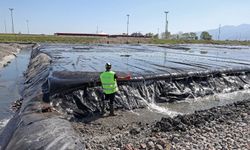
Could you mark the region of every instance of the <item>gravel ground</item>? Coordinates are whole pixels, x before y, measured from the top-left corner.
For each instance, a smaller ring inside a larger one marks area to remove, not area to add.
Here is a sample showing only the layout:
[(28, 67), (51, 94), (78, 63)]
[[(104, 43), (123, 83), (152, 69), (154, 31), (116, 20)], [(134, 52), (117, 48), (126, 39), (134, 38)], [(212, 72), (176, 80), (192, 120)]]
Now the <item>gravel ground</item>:
[(82, 120), (74, 121), (73, 124), (74, 128), (81, 134), (86, 145), (86, 149), (100, 150), (107, 149), (117, 150), (122, 149), (129, 150), (142, 149), (146, 150), (153, 149), (157, 150), (170, 149), (209, 149), (250, 149), (250, 100), (246, 100), (244, 101), (224, 106), (215, 107), (208, 110), (198, 111), (193, 114), (189, 114), (181, 116), (180, 115), (173, 118), (167, 117), (162, 117), (162, 115), (146, 110), (135, 110), (135, 112), (130, 112), (120, 111), (117, 116), (97, 116), (91, 120)]

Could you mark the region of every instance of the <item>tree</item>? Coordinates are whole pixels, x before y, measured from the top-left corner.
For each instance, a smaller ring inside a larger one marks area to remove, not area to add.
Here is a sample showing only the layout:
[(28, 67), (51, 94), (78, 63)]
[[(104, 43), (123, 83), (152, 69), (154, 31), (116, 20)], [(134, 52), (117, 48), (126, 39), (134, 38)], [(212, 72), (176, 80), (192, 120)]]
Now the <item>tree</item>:
[(156, 34), (152, 37), (158, 39), (159, 39), (159, 35), (157, 34)]
[(192, 32), (190, 32), (190, 35), (191, 39), (196, 40), (198, 40), (198, 35), (197, 37), (196, 33)]
[(172, 39), (176, 39), (187, 40), (197, 40), (198, 38), (196, 34), (197, 33), (192, 32), (188, 33), (184, 33), (180, 32), (182, 33), (176, 34), (171, 36)]
[(146, 33), (145, 36), (148, 37), (153, 37), (155, 35), (152, 33)]
[(184, 33), (181, 35), (181, 39), (185, 40), (189, 40), (190, 38), (190, 34), (188, 33)]
[(134, 32), (136, 33), (132, 33), (131, 36), (136, 37), (142, 37), (143, 35), (143, 34), (139, 32)]
[(205, 40), (211, 40), (212, 38), (212, 37), (207, 31), (203, 31), (200, 36), (200, 39)]

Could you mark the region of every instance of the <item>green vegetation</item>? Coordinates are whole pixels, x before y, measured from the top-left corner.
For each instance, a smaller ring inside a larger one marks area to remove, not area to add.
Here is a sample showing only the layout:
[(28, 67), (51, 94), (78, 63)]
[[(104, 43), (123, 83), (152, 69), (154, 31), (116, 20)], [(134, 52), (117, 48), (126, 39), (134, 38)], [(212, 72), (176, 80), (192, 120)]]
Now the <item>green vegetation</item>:
[(97, 40), (98, 40), (98, 38), (90, 37), (77, 37), (63, 36), (45, 35), (32, 35), (14, 34), (0, 34), (0, 42), (17, 42), (38, 43), (38, 42), (43, 43), (91, 43)]
[(212, 40), (212, 37), (207, 31), (203, 31), (200, 36), (200, 39), (203, 40)]
[(152, 39), (150, 43), (155, 44), (210, 44), (227, 45), (245, 45), (250, 46), (250, 41), (224, 41), (208, 40), (178, 40), (162, 39), (158, 39), (154, 38), (156, 39)]
[(197, 33), (191, 32), (187, 33), (172, 34), (170, 35), (170, 39), (181, 40), (198, 40), (198, 36), (195, 34)]
[[(29, 43), (96, 43), (103, 42), (105, 43), (110, 40), (113, 40), (113, 43), (117, 43), (122, 42), (119, 38), (117, 41), (113, 38), (111, 39), (107, 38), (89, 37), (64, 36), (44, 35), (32, 35), (12, 34), (0, 34), (0, 42), (8, 42)], [(160, 44), (210, 44), (229, 45), (246, 45), (250, 46), (250, 41), (223, 41), (207, 40), (177, 39), (164, 39), (152, 38), (150, 39), (146, 38), (143, 43), (143, 39), (139, 39), (142, 41), (140, 41), (141, 43)], [(137, 39), (133, 41), (137, 42)], [(127, 39), (128, 38), (124, 39), (127, 40)]]

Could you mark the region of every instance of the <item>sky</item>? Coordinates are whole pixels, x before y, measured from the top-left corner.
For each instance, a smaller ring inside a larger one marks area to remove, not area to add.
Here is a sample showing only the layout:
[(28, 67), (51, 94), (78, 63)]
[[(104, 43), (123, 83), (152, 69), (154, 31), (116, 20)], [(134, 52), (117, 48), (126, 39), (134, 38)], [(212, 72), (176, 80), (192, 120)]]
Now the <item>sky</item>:
[(53, 34), (57, 32), (84, 33), (91, 33), (102, 32), (110, 34), (121, 34), (127, 32), (127, 14), (129, 14), (129, 33), (140, 32), (144, 34), (149, 32), (153, 33), (164, 32), (166, 19), (165, 11), (169, 11), (168, 15), (169, 29), (170, 33), (203, 31), (218, 28), (221, 23), (222, 26), (227, 25), (231, 25), (250, 24), (250, 0), (70, 0), (0, 0), (0, 32), (5, 34), (5, 25), (7, 32), (11, 32), (11, 18), (9, 8), (14, 8), (13, 14), (14, 22), (14, 28), (16, 33), (28, 33), (28, 24), (30, 33), (37, 34)]

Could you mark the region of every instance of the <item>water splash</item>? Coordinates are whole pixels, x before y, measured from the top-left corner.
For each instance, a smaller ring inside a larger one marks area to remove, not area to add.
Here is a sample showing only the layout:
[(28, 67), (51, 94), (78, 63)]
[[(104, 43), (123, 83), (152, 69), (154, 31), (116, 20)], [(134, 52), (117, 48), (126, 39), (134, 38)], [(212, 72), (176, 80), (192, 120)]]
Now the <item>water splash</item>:
[(146, 86), (146, 82), (145, 80), (141, 83), (143, 83), (142, 86), (144, 90), (145, 96), (145, 98), (142, 98), (142, 99), (147, 106), (147, 108), (151, 111), (162, 114), (167, 115), (171, 117), (173, 117), (179, 114), (182, 114), (174, 111), (170, 111), (168, 108), (159, 106), (155, 103), (155, 94), (156, 92), (154, 86), (150, 86), (148, 87)]
[(182, 113), (174, 111), (169, 110), (168, 108), (159, 106), (154, 103), (149, 103), (148, 105), (148, 109), (155, 112), (170, 116), (171, 117), (177, 116), (178, 115), (182, 115)]
[(6, 126), (10, 119), (9, 117), (8, 119), (6, 119), (0, 120), (0, 132), (1, 130), (2, 129)]
[(195, 111), (209, 109), (213, 107), (219, 106), (223, 106), (229, 104), (239, 101), (248, 100), (250, 96), (250, 89), (246, 89), (246, 90), (239, 91), (235, 91), (230, 93), (218, 93), (213, 95), (209, 95), (204, 97), (198, 97), (195, 99), (191, 98), (187, 98), (186, 100), (173, 103), (169, 103), (163, 104), (163, 107), (170, 110), (170, 111), (174, 111), (185, 114), (190, 113), (194, 113)]

